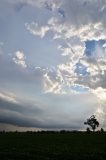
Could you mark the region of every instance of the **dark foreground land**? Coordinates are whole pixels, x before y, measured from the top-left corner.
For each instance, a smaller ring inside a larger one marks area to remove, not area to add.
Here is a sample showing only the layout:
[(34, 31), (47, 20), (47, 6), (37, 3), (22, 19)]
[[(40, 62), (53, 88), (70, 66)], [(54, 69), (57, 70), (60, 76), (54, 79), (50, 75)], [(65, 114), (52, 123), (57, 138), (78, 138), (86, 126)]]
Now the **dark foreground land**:
[(0, 160), (106, 160), (106, 133), (89, 133), (91, 134), (83, 133), (0, 133)]

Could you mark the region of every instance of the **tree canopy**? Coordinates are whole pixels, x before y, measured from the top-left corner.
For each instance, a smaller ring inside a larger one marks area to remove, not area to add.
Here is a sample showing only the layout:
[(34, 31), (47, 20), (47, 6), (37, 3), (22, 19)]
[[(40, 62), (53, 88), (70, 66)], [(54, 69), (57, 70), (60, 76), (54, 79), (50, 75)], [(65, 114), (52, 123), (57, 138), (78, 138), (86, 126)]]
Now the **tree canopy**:
[(97, 120), (95, 115), (93, 115), (89, 118), (88, 118), (86, 122), (84, 122), (85, 125), (89, 125), (94, 132), (95, 130), (99, 125), (99, 124), (98, 120)]

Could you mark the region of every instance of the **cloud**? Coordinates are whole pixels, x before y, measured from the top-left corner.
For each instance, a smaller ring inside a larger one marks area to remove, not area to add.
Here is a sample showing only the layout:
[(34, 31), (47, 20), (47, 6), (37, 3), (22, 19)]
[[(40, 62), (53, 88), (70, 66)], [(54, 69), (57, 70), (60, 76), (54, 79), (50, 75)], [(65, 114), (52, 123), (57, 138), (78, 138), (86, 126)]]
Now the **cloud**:
[(66, 21), (62, 23), (61, 24), (61, 20), (58, 19), (53, 17), (54, 18), (51, 18), (48, 22), (49, 25), (51, 30), (54, 32), (54, 39), (62, 38), (63, 39), (68, 39), (72, 38), (77, 37), (82, 41), (93, 40), (98, 40), (105, 39), (106, 37), (106, 35), (105, 28), (101, 22), (100, 20), (100, 22), (92, 23), (91, 22), (87, 24), (79, 26), (78, 26), (75, 24), (71, 24), (71, 22)]
[(106, 98), (106, 89), (101, 87), (99, 87), (94, 90), (93, 91), (97, 96), (97, 97), (103, 101), (104, 100), (105, 102)]
[[(81, 129), (82, 127), (83, 121), (87, 115), (87, 114), (91, 115), (92, 110), (95, 111), (96, 107), (96, 105), (95, 98), (89, 94), (83, 95), (85, 97), (85, 101), (83, 101), (83, 105), (82, 106), (82, 102), (79, 101), (81, 96), (77, 95), (76, 97), (72, 95), (66, 95), (64, 96), (60, 95), (56, 96), (52, 94), (49, 94), (47, 99), (47, 95), (42, 98), (41, 97), (39, 102), (35, 100), (33, 102), (22, 98), (16, 95), (10, 93), (5, 92), (7, 93), (1, 93), (3, 96), (7, 95), (9, 96), (4, 98), (2, 95), (0, 98), (0, 123), (9, 124), (14, 125), (20, 127), (34, 127), (40, 129), (38, 128), (51, 129), (61, 129), (65, 128), (76, 129)], [(14, 98), (17, 103), (13, 101), (8, 100), (11, 99)], [(75, 106), (74, 111), (72, 105), (71, 106), (68, 104), (73, 104)], [(79, 103), (82, 107), (82, 110), (79, 106)], [(77, 118), (74, 118), (76, 114)], [(83, 116), (82, 120), (81, 121), (81, 117)], [(87, 102), (86, 98), (88, 98)], [(52, 103), (51, 105), (51, 101), (52, 99)], [(77, 99), (77, 101), (74, 100)], [(93, 104), (92, 102), (93, 99)], [(85, 105), (88, 104), (90, 105)], [(84, 112), (84, 117), (83, 115)]]
[(28, 67), (27, 66), (25, 61), (25, 57), (23, 52), (19, 51), (18, 50), (15, 54), (15, 57), (13, 57), (13, 61), (17, 64), (24, 68)]
[(100, 122), (100, 123), (103, 127), (105, 125), (106, 113), (106, 103), (105, 105), (106, 101), (106, 89), (105, 89), (101, 87), (98, 87), (94, 90), (92, 90), (92, 94), (93, 93), (97, 96), (99, 105), (96, 110), (95, 114)]
[[(57, 68), (58, 68), (57, 73), (60, 72), (61, 74), (62, 79), (64, 79), (66, 83), (70, 84), (76, 83), (75, 79), (80, 79), (76, 82), (80, 85), (80, 80), (82, 81), (81, 77), (77, 77), (75, 72), (77, 63), (83, 59), (85, 51), (85, 41), (90, 40), (101, 40), (106, 39), (105, 24), (105, 17), (104, 19), (105, 10), (104, 3), (102, 2), (90, 1), (90, 0), (85, 3), (85, 1), (79, 1), (77, 0), (76, 2), (72, 0), (71, 2), (68, 0), (67, 2), (63, 0), (61, 4), (61, 9), (64, 10), (65, 15), (65, 19), (63, 22), (60, 17), (55, 17), (55, 16), (48, 20), (46, 27), (42, 26), (40, 27), (40, 31), (43, 28), (47, 28), (47, 31), (43, 32), (38, 32), (39, 36), (43, 37), (48, 30), (52, 31), (54, 35), (53, 39), (55, 40), (57, 39), (61, 39), (65, 42), (67, 46), (65, 47), (59, 44), (59, 45), (58, 49), (61, 51), (63, 56), (69, 55), (69, 60), (70, 61), (65, 64), (59, 64)], [(91, 75), (87, 78), (93, 82), (95, 81), (95, 77), (97, 80), (99, 77), (99, 75), (97, 79), (95, 76), (97, 76), (100, 72), (101, 70), (103, 74), (105, 71), (105, 62), (101, 61), (99, 56), (99, 60), (93, 60), (93, 64), (88, 59), (86, 63), (87, 65), (87, 72)], [(101, 57), (101, 49), (96, 47), (95, 53), (100, 55)], [(59, 87), (60, 86), (60, 82), (56, 82), (55, 80), (55, 85)], [(33, 32), (37, 33), (37, 29), (35, 27)], [(83, 77), (85, 79), (84, 82), (85, 84), (86, 77)], [(84, 85), (88, 86), (88, 82)], [(66, 78), (68, 74), (69, 78)], [(87, 87), (92, 87), (92, 85), (91, 85)], [(104, 8), (103, 10), (100, 8)], [(51, 89), (52, 91), (52, 87), (51, 85)]]
[(4, 43), (2, 42), (0, 42), (0, 55), (3, 54), (3, 47)]
[[(36, 21), (32, 20), (31, 24), (29, 22), (25, 24), (26, 28), (29, 32), (35, 36), (38, 36), (42, 38), (45, 36), (50, 40), (52, 39), (57, 45), (57, 52), (59, 51), (62, 56), (67, 59), (67, 62), (58, 62), (57, 66), (55, 66), (55, 71), (50, 71), (50, 68), (45, 70), (40, 68), (36, 68), (32, 69), (26, 62), (24, 54), (20, 51), (16, 52), (13, 58), (13, 63), (9, 57), (5, 58), (0, 55), (0, 68), (1, 76), (0, 80), (3, 84), (8, 79), (9, 86), (13, 81), (13, 84), (17, 82), (19, 85), (19, 81), (22, 88), (32, 91), (33, 85), (41, 89), (40, 92), (43, 90), (46, 95), (53, 94), (57, 96), (68, 95), (78, 93), (82, 96), (84, 89), (86, 95), (86, 88), (89, 93), (95, 95), (99, 99), (98, 106), (89, 114), (95, 113), (99, 116), (104, 118), (103, 123), (105, 123), (105, 112), (106, 84), (105, 79), (106, 81), (106, 46), (105, 41), (102, 45), (96, 42), (106, 40), (106, 30), (105, 32), (106, 24), (106, 7), (105, 0), (102, 1), (98, 0), (93, 1), (89, 0), (85, 1), (85, 0), (52, 0), (36, 0), (38, 1), (30, 0), (15, 0), (17, 1), (10, 0), (6, 0), (6, 2), (10, 2), (14, 5), (19, 4), (19, 10), (22, 6), (22, 3), (26, 5), (30, 5), (37, 8), (46, 10), (51, 13), (47, 21), (45, 21), (43, 25)], [(42, 127), (44, 122), (46, 128), (46, 126), (50, 127), (50, 124), (57, 127), (66, 125), (68, 121), (59, 122), (64, 119), (70, 115), (65, 114), (67, 116), (61, 115), (60, 121), (58, 118), (59, 114), (54, 119), (51, 111), (47, 108), (51, 112), (44, 113), (45, 116), (43, 117), (42, 122), (38, 119), (34, 118)], [(94, 40), (96, 44), (94, 50), (93, 49), (90, 57), (86, 53), (87, 49), (86, 42)], [(16, 117), (20, 117), (24, 125), (26, 117), (20, 115), (16, 115)], [(29, 117), (28, 124), (33, 126), (34, 125), (31, 121), (35, 121)], [(5, 67), (1, 69), (3, 65)], [(11, 122), (14, 120), (12, 118)], [(49, 31), (50, 35), (48, 33)]]
[[(105, 58), (106, 60), (105, 53), (106, 52), (105, 43), (103, 46), (99, 45), (96, 45), (91, 57), (87, 57), (85, 54), (86, 50), (86, 46), (85, 45), (86, 41), (93, 41), (91, 40), (98, 41), (105, 40), (106, 38), (105, 26), (106, 26), (105, 16), (106, 12), (105, 1), (94, 1), (88, 0), (86, 3), (84, 0), (80, 0), (74, 1), (75, 0), (67, 1), (63, 0), (60, 8), (64, 11), (65, 15), (64, 20), (57, 16), (52, 17), (48, 21), (46, 27), (48, 26), (48, 30), (52, 32), (53, 34), (53, 39), (59, 43), (58, 48), (61, 52), (62, 57), (63, 56), (68, 56), (69, 60), (64, 64), (58, 64), (57, 67), (56, 77), (58, 77), (58, 72), (63, 82), (55, 78), (52, 78), (50, 74), (47, 75), (46, 73), (45, 78), (46, 85), (45, 89), (48, 93), (49, 92), (57, 93), (57, 91), (64, 90), (65, 93), (66, 91), (65, 87), (69, 87), (69, 88), (73, 85), (77, 85), (81, 87), (89, 88), (89, 91), (99, 98), (100, 102), (99, 101), (100, 105), (98, 108), (96, 113), (101, 114), (100, 110), (103, 111), (103, 112), (105, 116), (105, 112), (103, 108), (101, 109), (100, 107), (102, 103), (103, 100), (104, 102), (104, 96), (106, 99), (105, 90), (106, 86), (105, 82), (106, 74), (106, 63)], [(76, 69), (78, 65), (78, 63), (82, 64), (84, 69), (85, 69), (86, 73), (85, 75), (76, 73)], [(64, 43), (60, 44), (60, 42), (64, 42), (65, 44), (65, 48), (63, 44)], [(80, 92), (79, 89), (78, 92)], [(99, 88), (99, 93), (98, 91)]]
[(21, 6), (22, 8), (23, 3), (25, 5), (30, 5), (34, 7), (44, 7), (50, 10), (54, 10), (60, 6), (60, 2), (57, 0), (52, 0), (54, 1), (50, 0), (35, 0), (37, 1), (33, 0), (15, 0), (17, 1), (11, 0), (4, 0), (7, 2), (14, 4), (18, 4), (19, 5), (18, 8), (19, 10)]
[(44, 77), (44, 92), (47, 93), (53, 93), (58, 94), (62, 93), (60, 94), (64, 93), (62, 90), (61, 83), (59, 86), (59, 83), (56, 79), (52, 78), (51, 80), (51, 78), (46, 72), (43, 77)]
[[(59, 7), (63, 10), (65, 15), (64, 20), (62, 19), (58, 16), (57, 15), (50, 18), (45, 26), (40, 26), (40, 29), (36, 28), (37, 27), (37, 23), (32, 22), (36, 27), (34, 28), (32, 33), (41, 37), (44, 37), (48, 31), (49, 31), (53, 32), (54, 36), (53, 37), (54, 40), (59, 40), (57, 41), (58, 43), (61, 38), (61, 41), (65, 43), (65, 47), (59, 43), (58, 48), (61, 52), (62, 56), (69, 56), (69, 61), (65, 64), (59, 64), (58, 63), (56, 76), (58, 77), (58, 73), (61, 75), (62, 79), (62, 83), (54, 78), (52, 80), (50, 75), (45, 74), (45, 85), (47, 90), (56, 93), (57, 87), (59, 90), (63, 87), (63, 83), (66, 83), (66, 86), (70, 86), (74, 84), (83, 85), (89, 88), (93, 89), (97, 87), (98, 84), (99, 86), (104, 84), (103, 80), (105, 76), (105, 60), (104, 55), (105, 57), (105, 52), (101, 46), (96, 46), (93, 55), (94, 57), (89, 58), (85, 56), (85, 42), (89, 40), (89, 41), (93, 40), (97, 41), (106, 39), (105, 25), (105, 16), (104, 16), (106, 11), (105, 8), (104, 1), (93, 1), (89, 0), (86, 2), (83, 0), (79, 0), (75, 1), (73, 0), (69, 1), (62, 0), (64, 1), (59, 2)], [(87, 75), (82, 75), (82, 77), (76, 74), (76, 67), (79, 62), (84, 65)], [(28, 25), (31, 26), (31, 24)], [(92, 84), (89, 83), (91, 82)]]
[[(106, 74), (106, 66), (105, 68), (106, 64), (105, 55), (105, 50), (102, 45), (96, 45), (94, 51), (92, 52), (92, 56), (88, 57), (86, 56), (82, 56), (84, 57), (80, 59), (80, 63), (84, 65), (87, 69), (88, 75), (87, 74), (88, 81), (92, 82), (90, 87), (93, 89), (98, 88), (96, 87), (101, 87), (106, 88), (105, 80)], [(86, 77), (82, 77), (85, 78), (86, 80)], [(83, 84), (83, 81), (82, 82)]]
[[(26, 102), (25, 102), (21, 99), (17, 97), (13, 98), (15, 97), (10, 93), (0, 93), (0, 122), (5, 123), (13, 124), (16, 125), (25, 127), (36, 126), (40, 125), (40, 121), (38, 117), (36, 119), (37, 113), (38, 115), (41, 111), (42, 112), (41, 108), (35, 104), (33, 105), (29, 102), (30, 103)], [(36, 113), (36, 115), (33, 114)]]
[(5, 93), (0, 93), (0, 99), (4, 100), (5, 102), (5, 100), (9, 102), (17, 103), (16, 99), (15, 98), (13, 93), (7, 93), (9, 94)]
[[(24, 94), (28, 96), (31, 93), (33, 95), (38, 93), (38, 91), (42, 92), (43, 88), (43, 84), (42, 79), (43, 81), (43, 74), (46, 72), (40, 68), (36, 68), (33, 66), (31, 67), (28, 63), (26, 68), (26, 63), (24, 59), (24, 56), (22, 52), (16, 52), (14, 57), (14, 54), (8, 55), (4, 53), (5, 54), (0, 55), (0, 85), (1, 83), (0, 89), (2, 92), (5, 88), (8, 92), (8, 89), (11, 93), (12, 92), (14, 91), (19, 93), (17, 94)], [(15, 59), (16, 63), (14, 61)], [(14, 60), (12, 59), (15, 58)], [(21, 91), (20, 89), (21, 87)], [(30, 96), (29, 98), (31, 98)]]
[(49, 28), (50, 27), (46, 26), (39, 27), (37, 23), (33, 22), (30, 24), (26, 23), (25, 25), (27, 29), (30, 33), (34, 35), (39, 36), (40, 36), (42, 39), (49, 30)]
[[(79, 26), (91, 23), (95, 23), (102, 22), (103, 25), (105, 25), (105, 14), (106, 10), (104, 6), (105, 6), (105, 0), (101, 1), (97, 0), (91, 1), (92, 0), (87, 0), (85, 3), (85, 0), (75, 0), (77, 1), (71, 0), (72, 1), (68, 0), (67, 1), (63, 0), (62, 8), (64, 8), (65, 13), (66, 11), (66, 15), (67, 21), (68, 21), (75, 25)], [(104, 10), (101, 9), (104, 8)]]

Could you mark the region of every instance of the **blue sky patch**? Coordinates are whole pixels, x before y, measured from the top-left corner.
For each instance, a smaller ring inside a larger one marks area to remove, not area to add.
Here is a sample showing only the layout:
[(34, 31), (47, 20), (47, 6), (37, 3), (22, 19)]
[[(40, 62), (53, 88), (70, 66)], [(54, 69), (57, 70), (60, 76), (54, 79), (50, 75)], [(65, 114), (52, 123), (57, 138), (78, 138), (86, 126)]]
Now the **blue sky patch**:
[(65, 13), (63, 9), (59, 8), (58, 11), (59, 14), (63, 17), (65, 17)]
[(77, 63), (75, 71), (77, 74), (77, 75), (82, 76), (84, 76), (88, 74), (87, 72), (87, 68), (79, 62), (80, 63)]
[(75, 86), (71, 86), (71, 89), (76, 91), (82, 93), (88, 92), (89, 88), (84, 87), (79, 85), (73, 85)]
[(101, 40), (97, 41), (94, 40), (90, 41), (86, 41), (85, 44), (86, 48), (85, 53), (85, 55), (89, 57), (92, 56), (93, 52), (94, 52), (96, 44), (97, 45), (101, 45), (102, 46), (105, 42), (106, 44), (106, 41), (105, 40)]

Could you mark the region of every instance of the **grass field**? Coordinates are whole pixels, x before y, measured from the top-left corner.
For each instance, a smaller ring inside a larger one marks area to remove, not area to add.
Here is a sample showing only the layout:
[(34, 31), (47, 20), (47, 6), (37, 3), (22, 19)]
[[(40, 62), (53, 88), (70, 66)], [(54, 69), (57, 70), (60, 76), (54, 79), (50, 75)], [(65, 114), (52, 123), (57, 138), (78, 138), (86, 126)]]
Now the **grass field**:
[(89, 133), (91, 134), (83, 133), (0, 133), (0, 160), (50, 160), (106, 160), (106, 133)]

